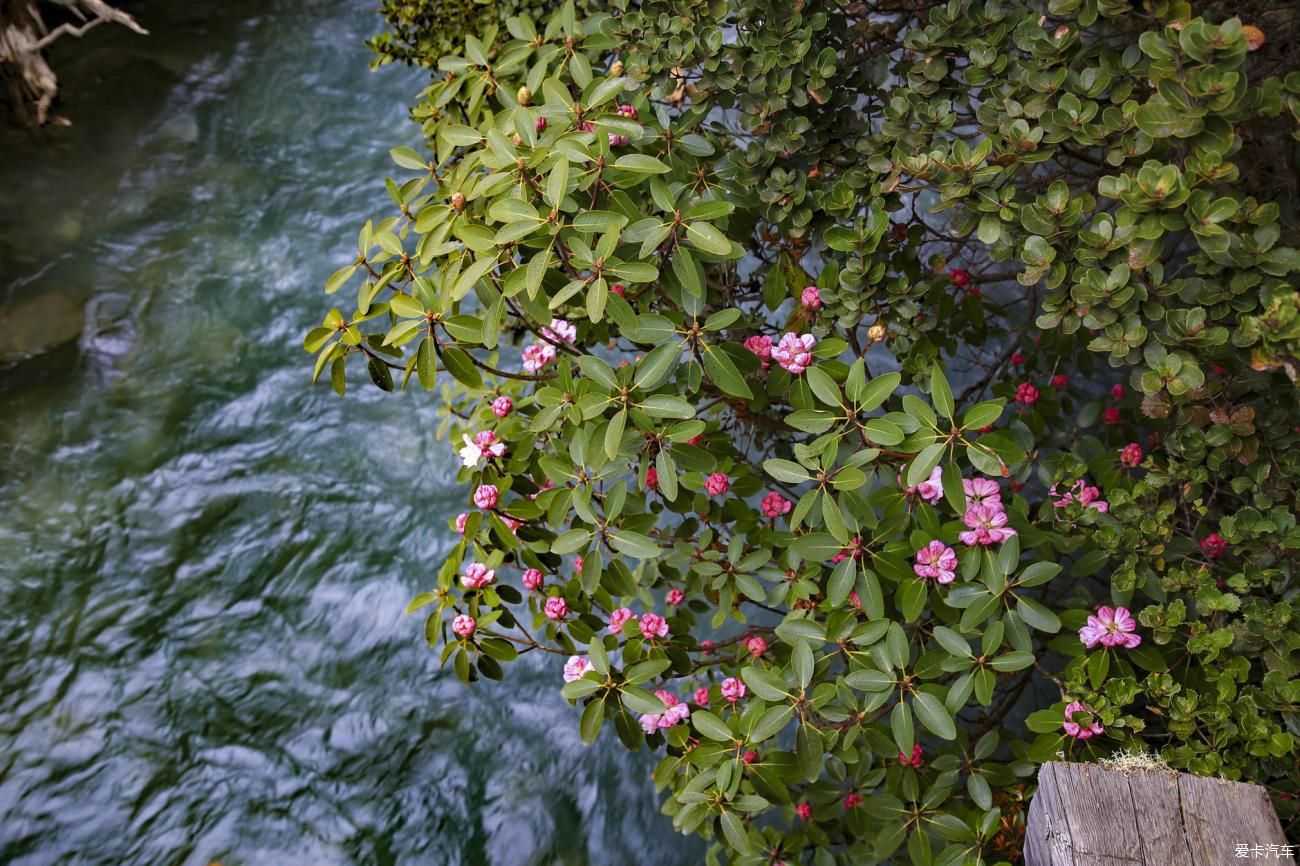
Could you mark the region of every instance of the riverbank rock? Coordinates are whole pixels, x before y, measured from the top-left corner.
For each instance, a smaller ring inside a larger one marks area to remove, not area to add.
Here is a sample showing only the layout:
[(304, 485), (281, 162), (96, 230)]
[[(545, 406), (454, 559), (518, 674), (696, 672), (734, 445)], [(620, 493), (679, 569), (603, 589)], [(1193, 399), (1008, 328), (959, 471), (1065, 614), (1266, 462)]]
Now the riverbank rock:
[(0, 364), (13, 364), (48, 352), (79, 339), (84, 325), (84, 303), (67, 293), (54, 291), (21, 298), (0, 308)]

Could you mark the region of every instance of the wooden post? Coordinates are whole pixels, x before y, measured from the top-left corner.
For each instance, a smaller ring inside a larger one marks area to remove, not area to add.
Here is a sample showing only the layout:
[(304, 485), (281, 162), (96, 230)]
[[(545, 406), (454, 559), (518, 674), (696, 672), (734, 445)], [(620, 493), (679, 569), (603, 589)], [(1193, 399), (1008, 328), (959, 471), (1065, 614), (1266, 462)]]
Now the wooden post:
[(1026, 866), (1185, 866), (1222, 866), (1238, 862), (1293, 866), (1300, 844), (1288, 844), (1265, 789), (1257, 785), (1158, 770), (1152, 772), (1111, 770), (1098, 765), (1052, 762), (1040, 767), (1037, 791), (1029, 807), (1024, 852)]

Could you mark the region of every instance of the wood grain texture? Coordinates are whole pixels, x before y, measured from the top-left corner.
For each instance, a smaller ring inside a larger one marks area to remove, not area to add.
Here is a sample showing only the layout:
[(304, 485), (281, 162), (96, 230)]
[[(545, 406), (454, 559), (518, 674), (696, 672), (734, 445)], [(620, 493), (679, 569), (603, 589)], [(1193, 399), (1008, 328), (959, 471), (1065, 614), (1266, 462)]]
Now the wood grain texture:
[[(1239, 845), (1286, 846), (1281, 826), (1264, 789), (1256, 785), (1174, 773), (1126, 774), (1095, 765), (1052, 762), (1040, 768), (1037, 791), (1029, 807), (1024, 853), (1026, 866), (1217, 866), (1246, 859), (1235, 856)], [(1267, 857), (1254, 857), (1275, 866), (1295, 866), (1295, 858), (1270, 852)]]

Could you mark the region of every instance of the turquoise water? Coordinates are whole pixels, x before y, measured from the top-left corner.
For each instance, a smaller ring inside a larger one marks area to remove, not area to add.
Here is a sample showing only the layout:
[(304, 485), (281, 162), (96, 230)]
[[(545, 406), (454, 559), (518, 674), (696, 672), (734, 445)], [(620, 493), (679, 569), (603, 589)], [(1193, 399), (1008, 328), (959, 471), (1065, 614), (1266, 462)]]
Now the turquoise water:
[(395, 68), (371, 75), (361, 39), (378, 25), (370, 3), (227, 0), (193, 4), (157, 2), (132, 5), (151, 37), (101, 29), (54, 52), (71, 128), (0, 135), (0, 355), (41, 354), (0, 369), (0, 863), (9, 864), (530, 864), (680, 864), (700, 862), (700, 846), (674, 836), (648, 781), (652, 756), (628, 754), (610, 737), (587, 749), (577, 740), (575, 712), (559, 697), (559, 659), (512, 665), (506, 684), (469, 691), (441, 672), (404, 603), (429, 582), (448, 544), (447, 517), (461, 508), (451, 447), (433, 437), (437, 409), (423, 392), (393, 396), (358, 387), (344, 401), (308, 384), (310, 366), (299, 340), (328, 307), (319, 287), (348, 256), (360, 221), (383, 208), (387, 149), (419, 140), (404, 111), (422, 76)]

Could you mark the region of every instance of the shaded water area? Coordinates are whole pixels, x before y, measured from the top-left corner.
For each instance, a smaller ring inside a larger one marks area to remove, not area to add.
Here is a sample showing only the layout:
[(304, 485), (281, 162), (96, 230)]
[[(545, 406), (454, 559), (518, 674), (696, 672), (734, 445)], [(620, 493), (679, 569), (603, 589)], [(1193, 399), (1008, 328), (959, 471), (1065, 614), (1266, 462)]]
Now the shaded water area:
[(423, 77), (405, 69), (370, 73), (361, 39), (379, 26), (371, 2), (244, 0), (186, 3), (156, 1), (128, 5), (153, 35), (143, 38), (105, 27), (54, 51), (72, 128), (0, 136), (0, 356), (41, 353), (0, 370), (0, 863), (9, 864), (514, 864), (683, 864), (700, 862), (700, 845), (674, 836), (648, 780), (653, 755), (629, 755), (610, 737), (587, 749), (577, 739), (577, 714), (559, 697), (560, 660), (553, 657), (510, 666), (507, 683), (468, 690), (438, 670), (417, 618), (402, 615), (406, 600), (426, 586), (449, 543), (448, 517), (462, 507), (451, 446), (435, 439), (436, 409), (424, 393), (390, 396), (357, 386), (345, 401), (309, 383), (301, 336), (328, 307), (319, 287), (350, 252), (360, 221), (383, 208), (389, 147), (419, 141), (404, 109)]

